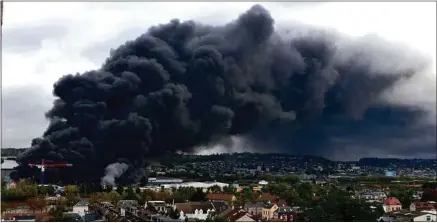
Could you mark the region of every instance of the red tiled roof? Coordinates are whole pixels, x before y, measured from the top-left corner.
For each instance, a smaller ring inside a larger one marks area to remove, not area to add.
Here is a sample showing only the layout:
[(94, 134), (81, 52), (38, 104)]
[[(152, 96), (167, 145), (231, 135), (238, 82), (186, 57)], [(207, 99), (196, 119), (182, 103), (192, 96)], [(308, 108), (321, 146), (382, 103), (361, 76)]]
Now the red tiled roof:
[(210, 200), (230, 200), (232, 199), (234, 195), (232, 194), (215, 193), (211, 193), (207, 195), (207, 198)]
[(267, 200), (273, 202), (279, 199), (278, 197), (269, 193), (264, 193), (262, 194), (261, 194), (260, 198), (263, 200)]
[(209, 208), (209, 210), (213, 210), (213, 206), (211, 203), (207, 202), (191, 202), (189, 203), (177, 203), (175, 204), (176, 208), (177, 209), (184, 212), (184, 213), (188, 213), (193, 214), (197, 208), (197, 210), (202, 210), (205, 214)]
[(278, 200), (271, 202), (277, 205), (279, 207), (283, 207), (287, 206), (287, 202), (283, 199), (278, 199)]
[(429, 210), (436, 209), (437, 206), (436, 203), (432, 202), (413, 202), (414, 206), (415, 204), (416, 209), (425, 210)]
[(386, 205), (401, 205), (400, 201), (395, 197), (390, 197), (386, 199), (385, 199), (383, 203)]
[(251, 218), (258, 222), (262, 220), (262, 214), (259, 214), (255, 215), (251, 215)]
[(312, 199), (313, 201), (317, 201), (321, 199), (319, 196), (313, 196)]
[(236, 221), (247, 214), (247, 212), (242, 209), (235, 209), (225, 215), (224, 217), (228, 219), (229, 222), (234, 222)]

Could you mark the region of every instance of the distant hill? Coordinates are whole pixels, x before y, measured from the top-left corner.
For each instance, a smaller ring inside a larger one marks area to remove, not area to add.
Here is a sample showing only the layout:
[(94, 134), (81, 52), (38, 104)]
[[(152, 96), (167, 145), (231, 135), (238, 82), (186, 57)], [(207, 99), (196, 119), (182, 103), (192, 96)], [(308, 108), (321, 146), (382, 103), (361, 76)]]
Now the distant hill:
[(170, 164), (170, 163), (175, 165), (180, 163), (225, 160), (250, 160), (268, 162), (275, 162), (278, 160), (286, 160), (305, 163), (306, 162), (324, 164), (333, 164), (337, 163), (350, 164), (354, 164), (360, 166), (368, 166), (388, 168), (392, 166), (405, 167), (436, 167), (436, 159), (407, 159), (385, 158), (363, 158), (358, 161), (336, 161), (327, 159), (322, 157), (306, 155), (275, 154), (273, 153), (251, 153), (245, 152), (243, 153), (226, 153), (206, 155), (171, 154), (160, 157), (157, 161), (164, 163)]
[(404, 167), (408, 167), (431, 166), (436, 164), (436, 159), (407, 159), (385, 158), (363, 158), (358, 161), (358, 165), (363, 166), (367, 166), (386, 167), (395, 166)]
[[(273, 161), (279, 159), (285, 159), (305, 161), (309, 161), (326, 164), (331, 163), (351, 163), (361, 166), (370, 166), (389, 167), (393, 165), (398, 166), (410, 167), (413, 166), (436, 166), (436, 159), (407, 159), (385, 158), (363, 158), (358, 161), (340, 162), (342, 161), (332, 161), (322, 157), (305, 155), (301, 156), (297, 155), (268, 153), (251, 153), (245, 152), (243, 153), (227, 153), (207, 155), (168, 154), (157, 159), (157, 161), (176, 164), (176, 163), (195, 162), (223, 160), (238, 160), (245, 159), (252, 160)], [(17, 156), (28, 148), (1, 148), (1, 156)]]
[(2, 148), (1, 151), (1, 155), (2, 157), (7, 156), (17, 156), (21, 153), (25, 151), (28, 148)]

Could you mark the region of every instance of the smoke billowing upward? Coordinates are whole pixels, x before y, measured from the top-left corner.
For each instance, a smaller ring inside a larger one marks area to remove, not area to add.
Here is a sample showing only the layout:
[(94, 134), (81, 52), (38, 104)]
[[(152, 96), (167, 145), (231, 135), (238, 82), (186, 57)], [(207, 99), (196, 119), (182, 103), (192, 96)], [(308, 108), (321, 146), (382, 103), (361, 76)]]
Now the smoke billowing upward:
[(127, 164), (123, 163), (115, 163), (108, 165), (105, 169), (105, 175), (102, 179), (100, 184), (105, 185), (116, 186), (115, 180), (125, 173), (126, 171), (129, 167)]
[[(74, 163), (75, 169), (62, 170), (65, 182), (69, 179), (92, 181), (99, 181), (107, 170), (104, 181), (113, 184), (113, 180), (121, 175), (119, 180), (123, 182), (137, 182), (146, 175), (144, 167), (149, 159), (173, 151), (194, 152), (195, 148), (222, 142), (231, 135), (241, 137), (257, 146), (255, 150), (295, 153), (310, 153), (314, 155), (330, 155), (340, 146), (346, 156), (348, 146), (365, 150), (368, 145), (388, 134), (400, 138), (410, 133), (405, 129), (426, 111), (406, 105), (389, 104), (380, 97), (401, 82), (420, 74), (428, 64), (421, 56), (371, 36), (355, 39), (349, 39), (337, 34), (310, 28), (305, 32), (290, 27), (284, 36), (274, 29), (274, 21), (269, 12), (256, 4), (234, 21), (224, 26), (211, 26), (191, 21), (173, 20), (167, 24), (152, 27), (144, 34), (112, 51), (101, 68), (81, 74), (68, 74), (54, 84), (53, 94), (58, 98), (46, 115), (50, 120), (50, 124), (42, 137), (34, 140), (30, 149), (19, 157), (21, 163), (43, 158)], [(400, 131), (390, 131), (393, 126), (402, 127)], [(123, 168), (115, 168), (114, 163)]]

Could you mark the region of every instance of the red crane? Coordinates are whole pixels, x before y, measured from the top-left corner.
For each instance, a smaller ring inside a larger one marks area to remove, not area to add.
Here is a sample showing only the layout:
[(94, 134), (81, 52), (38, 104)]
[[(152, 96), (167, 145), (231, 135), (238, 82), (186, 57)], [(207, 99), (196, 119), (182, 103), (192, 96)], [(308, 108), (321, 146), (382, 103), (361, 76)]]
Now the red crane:
[(28, 163), (28, 166), (31, 167), (36, 167), (40, 169), (41, 169), (40, 184), (44, 184), (44, 173), (46, 168), (63, 167), (71, 167), (74, 165), (70, 163), (48, 163), (43, 159), (42, 158), (41, 163)]

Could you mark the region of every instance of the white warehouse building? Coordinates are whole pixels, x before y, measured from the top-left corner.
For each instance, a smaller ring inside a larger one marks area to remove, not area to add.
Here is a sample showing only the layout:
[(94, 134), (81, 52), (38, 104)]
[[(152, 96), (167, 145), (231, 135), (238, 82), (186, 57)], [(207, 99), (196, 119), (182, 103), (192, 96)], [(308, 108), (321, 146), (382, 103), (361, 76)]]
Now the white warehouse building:
[(213, 186), (218, 186), (221, 188), (228, 186), (230, 185), (226, 183), (216, 182), (183, 182), (185, 183), (175, 184), (162, 184), (161, 186), (165, 188), (165, 189), (174, 188), (186, 187), (201, 188), (205, 190)]

